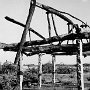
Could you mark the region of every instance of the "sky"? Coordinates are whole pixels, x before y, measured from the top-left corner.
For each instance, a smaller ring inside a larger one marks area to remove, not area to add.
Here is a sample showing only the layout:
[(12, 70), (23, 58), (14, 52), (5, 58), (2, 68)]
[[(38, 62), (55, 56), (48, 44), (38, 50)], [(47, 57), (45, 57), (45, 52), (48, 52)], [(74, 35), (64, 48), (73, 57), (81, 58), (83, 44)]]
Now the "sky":
[[(24, 24), (26, 23), (26, 20), (27, 18), (30, 5), (30, 0), (0, 0), (0, 42), (9, 44), (12, 43), (18, 43), (20, 41), (24, 28), (15, 24), (12, 23), (6, 20), (5, 19), (5, 18), (3, 17), (8, 16)], [(62, 11), (67, 12), (79, 18), (85, 22), (90, 25), (90, 0), (37, 0), (37, 2), (50, 6), (58, 10)], [(45, 11), (40, 9), (36, 7), (35, 10), (33, 18), (32, 17), (31, 28), (33, 28), (34, 29), (45, 37), (47, 38), (48, 36), (48, 26), (47, 22), (46, 13)], [(57, 29), (57, 31), (59, 35), (67, 33), (67, 23), (58, 17), (56, 16), (54, 16)], [(5, 62), (7, 60), (13, 62), (15, 62), (14, 61), (16, 54), (15, 52), (6, 52), (2, 50), (0, 50), (0, 62)], [(56, 63), (60, 64), (58, 63), (72, 64), (76, 63), (76, 56), (56, 56)], [(24, 54), (23, 59), (23, 64), (37, 64), (38, 62), (38, 55), (33, 55), (35, 56), (26, 57)], [(51, 55), (43, 55), (42, 58), (42, 63), (51, 62), (52, 58)], [(39, 40), (40, 38), (34, 34), (32, 32), (31, 34), (31, 40)], [(83, 62), (86, 63), (90, 63), (89, 59), (90, 57), (88, 56), (85, 58), (83, 58)], [(81, 23), (75, 20), (70, 17), (69, 18), (77, 24), (81, 24)], [(55, 34), (53, 28), (52, 29), (52, 36), (56, 35)], [(29, 40), (28, 34), (27, 36), (27, 40)]]

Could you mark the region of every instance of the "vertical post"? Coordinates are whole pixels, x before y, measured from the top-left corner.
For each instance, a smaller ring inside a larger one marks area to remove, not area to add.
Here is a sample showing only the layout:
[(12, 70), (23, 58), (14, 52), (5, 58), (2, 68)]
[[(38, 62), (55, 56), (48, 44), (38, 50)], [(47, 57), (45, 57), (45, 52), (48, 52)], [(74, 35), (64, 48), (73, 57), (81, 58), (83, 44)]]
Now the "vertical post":
[(76, 42), (78, 46), (77, 55), (77, 82), (78, 90), (84, 90), (84, 84), (83, 71), (83, 67), (82, 54), (82, 44), (81, 40), (77, 39)]
[(38, 76), (39, 80), (38, 84), (39, 88), (41, 88), (42, 82), (42, 65), (41, 58), (41, 54), (39, 54), (38, 63)]
[(23, 78), (23, 63), (22, 65), (23, 56), (21, 52), (20, 55), (20, 90), (22, 90), (22, 86)]
[(55, 59), (55, 55), (52, 55), (52, 65), (53, 69), (52, 76), (52, 82), (54, 86), (55, 83), (55, 64), (56, 60)]
[[(68, 35), (70, 32), (70, 25), (71, 24), (67, 23), (68, 27)], [(69, 42), (69, 40), (67, 40), (67, 45)]]

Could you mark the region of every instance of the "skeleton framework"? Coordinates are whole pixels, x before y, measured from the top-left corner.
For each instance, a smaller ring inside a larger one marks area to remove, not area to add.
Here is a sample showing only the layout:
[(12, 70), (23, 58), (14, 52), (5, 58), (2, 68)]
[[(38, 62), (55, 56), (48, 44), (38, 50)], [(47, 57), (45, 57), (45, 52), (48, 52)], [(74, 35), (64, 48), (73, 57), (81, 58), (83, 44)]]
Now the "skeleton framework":
[[(0, 49), (4, 49), (2, 50), (7, 51), (17, 52), (14, 63), (17, 64), (19, 62), (20, 62), (20, 66), (21, 74), (20, 72), (21, 80), (20, 84), (21, 90), (22, 90), (22, 80), (23, 82), (22, 75), (22, 57), (24, 53), (26, 56), (30, 56), (38, 54), (39, 56), (39, 69), (40, 69), (39, 73), (40, 79), (39, 84), (41, 88), (41, 80), (42, 68), (41, 59), (42, 53), (46, 54), (50, 54), (52, 55), (53, 73), (53, 83), (55, 83), (55, 56), (58, 55), (76, 55), (77, 57), (77, 82), (78, 90), (84, 90), (83, 72), (83, 67), (82, 56), (86, 56), (90, 55), (90, 40), (89, 42), (90, 36), (90, 32), (81, 32), (81, 29), (84, 28), (90, 27), (90, 26), (85, 23), (81, 20), (73, 16), (72, 15), (65, 12), (59, 11), (53, 8), (36, 2), (36, 0), (31, 0), (30, 5), (29, 13), (27, 19), (26, 23), (25, 25), (7, 16), (4, 18), (7, 20), (14, 23), (19, 25), (25, 28), (24, 29), (21, 39), (19, 43), (15, 43), (11, 44), (0, 43)], [(40, 34), (30, 27), (31, 22), (33, 14), (34, 14), (35, 8), (36, 7), (40, 8), (46, 11), (48, 24), (49, 36), (49, 38), (45, 38), (44, 36)], [(55, 24), (53, 15), (56, 15), (68, 23), (68, 34), (66, 34), (58, 35)], [(28, 32), (32, 32), (34, 33), (42, 39), (43, 40), (26, 41), (26, 36)], [(80, 27), (78, 26), (80, 25), (76, 24), (71, 20), (64, 15), (66, 14), (79, 21), (83, 23)], [(50, 13), (51, 15), (52, 21), (56, 36), (51, 37), (51, 33), (50, 18)], [(87, 40), (87, 43), (83, 43), (82, 40), (83, 39)], [(69, 39), (70, 40), (72, 40), (72, 44), (68, 44)], [(67, 44), (62, 44), (63, 41), (67, 41)], [(58, 44), (53, 44), (53, 42), (58, 42)], [(76, 43), (73, 43), (73, 41), (76, 41)], [(75, 30), (75, 32), (72, 31)], [(73, 28), (70, 28), (71, 27)]]

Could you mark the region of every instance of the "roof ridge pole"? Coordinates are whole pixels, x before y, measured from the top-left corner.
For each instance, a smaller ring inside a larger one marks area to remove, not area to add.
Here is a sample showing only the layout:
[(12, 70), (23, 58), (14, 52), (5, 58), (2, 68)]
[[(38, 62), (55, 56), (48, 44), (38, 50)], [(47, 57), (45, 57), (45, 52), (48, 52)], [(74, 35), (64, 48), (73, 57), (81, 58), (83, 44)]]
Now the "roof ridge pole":
[(26, 25), (23, 32), (20, 43), (18, 49), (14, 63), (15, 64), (19, 61), (20, 55), (20, 54), (22, 51), (23, 46), (26, 40), (26, 36), (28, 31), (30, 27), (31, 19), (32, 21), (32, 16), (33, 16), (36, 4), (36, 0), (31, 0), (30, 5), (29, 13), (27, 18)]
[(76, 42), (78, 47), (77, 54), (77, 84), (78, 90), (84, 90), (84, 79), (83, 70), (83, 66), (82, 53), (82, 41), (79, 39), (77, 39)]

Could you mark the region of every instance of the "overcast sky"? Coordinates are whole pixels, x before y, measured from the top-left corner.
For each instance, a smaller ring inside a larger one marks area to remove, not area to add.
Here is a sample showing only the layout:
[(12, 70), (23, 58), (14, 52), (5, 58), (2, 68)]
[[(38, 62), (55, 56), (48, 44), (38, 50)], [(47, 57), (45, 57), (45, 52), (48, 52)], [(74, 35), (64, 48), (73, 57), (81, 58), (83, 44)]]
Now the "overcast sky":
[[(22, 32), (24, 29), (24, 28), (10, 22), (5, 20), (4, 16), (8, 16), (12, 18), (25, 24), (28, 15), (28, 11), (30, 6), (30, 0), (0, 0), (0, 42), (7, 43), (7, 44), (12, 43), (17, 43), (19, 42), (21, 38)], [(85, 22), (90, 25), (90, 0), (37, 0), (37, 2), (42, 3), (46, 5), (50, 6), (61, 11), (67, 12), (79, 18)], [(31, 26), (34, 29), (45, 37), (48, 37), (48, 28), (46, 16), (46, 12), (45, 11), (38, 8), (36, 8), (35, 11), (32, 21)], [(58, 35), (67, 33), (67, 23), (61, 19), (55, 16), (54, 15), (56, 24)], [(14, 62), (15, 57), (16, 53), (10, 52), (5, 52), (2, 50), (0, 50), (0, 62), (5, 62), (5, 60), (7, 60), (13, 62)], [(64, 63), (71, 64), (76, 63), (76, 56), (57, 56), (56, 59), (56, 63)], [(28, 57), (24, 56), (23, 61), (24, 64), (28, 63), (28, 64), (32, 63), (37, 64), (38, 58), (38, 56), (36, 55), (34, 56)], [(45, 63), (49, 61), (51, 61), (52, 57), (49, 55), (44, 55), (42, 58), (42, 62)], [(34, 40), (40, 39), (40, 38), (32, 33), (31, 34), (31, 39)], [(89, 62), (90, 64), (89, 58), (90, 58), (89, 56), (83, 59), (84, 62)], [(80, 24), (82, 23), (75, 21), (77, 20), (72, 19), (75, 23)], [(54, 32), (53, 28), (52, 31), (52, 36), (55, 35)], [(28, 38), (28, 34), (27, 36), (27, 40), (29, 40)]]

